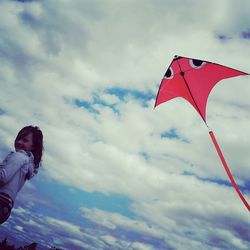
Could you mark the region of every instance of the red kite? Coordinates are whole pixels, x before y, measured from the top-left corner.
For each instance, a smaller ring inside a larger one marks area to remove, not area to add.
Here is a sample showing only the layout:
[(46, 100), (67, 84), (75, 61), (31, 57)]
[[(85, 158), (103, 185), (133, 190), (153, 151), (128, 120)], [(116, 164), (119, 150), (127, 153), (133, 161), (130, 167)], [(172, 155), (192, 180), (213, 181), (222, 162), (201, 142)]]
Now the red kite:
[[(163, 78), (156, 98), (155, 107), (162, 103), (177, 97), (181, 97), (190, 102), (200, 115), (207, 127), (206, 116), (206, 107), (208, 96), (212, 89), (220, 80), (243, 75), (250, 75), (247, 73), (240, 71), (218, 64), (202, 60), (183, 57), (179, 56), (175, 56), (167, 70)], [(240, 191), (229, 169), (214, 135), (213, 131), (209, 130), (210, 136), (219, 156), (229, 178), (240, 198), (250, 213), (250, 207), (249, 205)]]

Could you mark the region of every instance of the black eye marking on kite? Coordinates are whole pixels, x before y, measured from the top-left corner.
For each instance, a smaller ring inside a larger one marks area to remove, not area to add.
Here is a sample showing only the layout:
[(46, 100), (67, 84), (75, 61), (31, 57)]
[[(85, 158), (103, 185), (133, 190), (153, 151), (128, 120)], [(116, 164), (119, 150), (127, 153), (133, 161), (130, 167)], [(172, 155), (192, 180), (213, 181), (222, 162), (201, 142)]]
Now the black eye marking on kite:
[(166, 72), (164, 76), (164, 78), (168, 79), (172, 79), (174, 77), (173, 70), (171, 67), (169, 67)]
[(195, 59), (190, 59), (189, 62), (190, 62), (190, 66), (193, 68), (198, 69), (202, 67), (207, 63), (201, 60)]

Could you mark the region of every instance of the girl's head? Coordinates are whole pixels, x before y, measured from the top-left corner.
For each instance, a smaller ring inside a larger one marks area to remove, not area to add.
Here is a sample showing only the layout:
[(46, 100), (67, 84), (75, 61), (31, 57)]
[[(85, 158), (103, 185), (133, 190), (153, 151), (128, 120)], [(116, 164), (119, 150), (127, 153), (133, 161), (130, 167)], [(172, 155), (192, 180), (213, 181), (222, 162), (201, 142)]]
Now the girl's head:
[(42, 132), (38, 127), (34, 126), (26, 126), (20, 130), (15, 140), (15, 147), (16, 151), (19, 150), (31, 151), (34, 157), (34, 163), (36, 168), (38, 168), (40, 164), (42, 158), (43, 146), (43, 136)]

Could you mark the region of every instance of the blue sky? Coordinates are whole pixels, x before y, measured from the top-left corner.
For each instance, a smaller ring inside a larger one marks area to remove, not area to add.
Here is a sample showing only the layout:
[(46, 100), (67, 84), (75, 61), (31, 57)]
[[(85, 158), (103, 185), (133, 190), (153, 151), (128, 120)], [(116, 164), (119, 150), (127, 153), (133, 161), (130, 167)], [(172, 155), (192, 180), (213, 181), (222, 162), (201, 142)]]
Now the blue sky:
[[(208, 129), (192, 106), (184, 100), (177, 98), (154, 109), (154, 104), (160, 82), (175, 54), (218, 63), (249, 73), (250, 33), (249, 1), (155, 1), (151, 0), (125, 1), (12, 1), (2, 0), (0, 15), (0, 160), (12, 149), (17, 132), (23, 127), (30, 124), (39, 126), (43, 130), (45, 147), (42, 166), (37, 176), (25, 184), (18, 196), (11, 217), (0, 229), (0, 239), (6, 237), (18, 247), (36, 241), (40, 250), (54, 246), (64, 249), (123, 250), (250, 249), (249, 213), (236, 194), (227, 177), (208, 134)], [(250, 203), (250, 170), (249, 139), (250, 129), (249, 76), (226, 79), (214, 87), (210, 95), (207, 107), (207, 122), (215, 134), (234, 177), (246, 198)]]

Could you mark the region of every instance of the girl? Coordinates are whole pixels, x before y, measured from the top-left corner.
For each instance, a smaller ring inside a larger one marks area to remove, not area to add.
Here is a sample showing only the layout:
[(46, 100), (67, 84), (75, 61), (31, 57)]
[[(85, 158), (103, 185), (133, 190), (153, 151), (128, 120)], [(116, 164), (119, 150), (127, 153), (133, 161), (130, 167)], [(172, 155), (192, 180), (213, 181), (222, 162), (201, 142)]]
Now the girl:
[(23, 186), (26, 180), (32, 178), (38, 171), (41, 161), (43, 149), (43, 136), (42, 132), (38, 127), (30, 126), (26, 126), (20, 130), (15, 140), (14, 147), (15, 145), (15, 152), (11, 152), (4, 160), (0, 165), (0, 224), (4, 223), (9, 217), (14, 204), (15, 199), (18, 193)]

